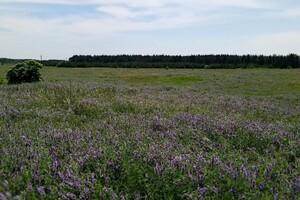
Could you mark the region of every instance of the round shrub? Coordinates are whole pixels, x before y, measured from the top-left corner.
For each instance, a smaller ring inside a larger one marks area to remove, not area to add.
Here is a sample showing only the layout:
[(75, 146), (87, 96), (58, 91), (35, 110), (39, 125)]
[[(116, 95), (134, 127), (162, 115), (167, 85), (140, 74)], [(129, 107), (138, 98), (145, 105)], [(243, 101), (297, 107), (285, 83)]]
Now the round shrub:
[(16, 64), (13, 68), (9, 70), (6, 76), (7, 80), (8, 80), (8, 84), (9, 84), (30, 83), (35, 82), (42, 80), (41, 75), (39, 71), (42, 67), (42, 64), (36, 61), (32, 60), (31, 61), (27, 61)]

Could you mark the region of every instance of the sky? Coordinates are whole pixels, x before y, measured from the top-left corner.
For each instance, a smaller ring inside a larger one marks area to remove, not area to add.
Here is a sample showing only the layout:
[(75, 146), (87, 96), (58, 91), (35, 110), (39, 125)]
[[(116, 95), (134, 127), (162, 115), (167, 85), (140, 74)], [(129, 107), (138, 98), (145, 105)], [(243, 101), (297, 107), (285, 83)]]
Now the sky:
[(41, 54), (46, 59), (67, 59), (73, 55), (134, 54), (150, 55), (157, 54), (181, 55), (210, 54), (257, 54), (270, 55), (277, 54), (284, 55), (292, 53), (300, 55), (300, 0), (294, 0), (151, 0), (27, 0), (0, 0), (0, 57), (40, 59)]

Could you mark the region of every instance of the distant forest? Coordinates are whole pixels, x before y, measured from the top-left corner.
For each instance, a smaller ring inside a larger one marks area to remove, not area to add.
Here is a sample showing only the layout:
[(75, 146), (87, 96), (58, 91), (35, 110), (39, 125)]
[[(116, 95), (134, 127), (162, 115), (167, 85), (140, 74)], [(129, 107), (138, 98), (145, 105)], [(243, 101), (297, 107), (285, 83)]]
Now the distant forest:
[(300, 57), (295, 54), (290, 54), (285, 56), (279, 55), (266, 56), (262, 55), (195, 55), (185, 56), (177, 55), (173, 56), (169, 55), (93, 55), (95, 56), (87, 55), (74, 55), (67, 61), (60, 62), (57, 66), (60, 67), (99, 67), (122, 68), (255, 68), (259, 67), (268, 68), (300, 68)]
[(0, 65), (7, 64), (15, 64), (16, 63), (25, 61), (27, 59), (16, 59), (4, 58), (0, 58)]
[[(69, 67), (97, 67), (120, 68), (300, 68), (300, 58), (297, 54), (281, 55), (272, 55), (268, 56), (262, 55), (229, 55), (226, 54), (222, 55), (191, 55), (187, 56), (175, 55), (93, 55), (73, 55), (68, 61), (58, 60), (45, 60), (40, 62), (46, 66)], [(24, 60), (0, 58), (0, 64), (11, 63), (16, 63)]]
[[(14, 64), (25, 61), (30, 60), (35, 60), (33, 59), (18, 59), (4, 58), (0, 58), (0, 65), (7, 64)], [(61, 62), (62, 64), (63, 60), (45, 60), (41, 61), (38, 61), (41, 63), (46, 66), (58, 66)]]

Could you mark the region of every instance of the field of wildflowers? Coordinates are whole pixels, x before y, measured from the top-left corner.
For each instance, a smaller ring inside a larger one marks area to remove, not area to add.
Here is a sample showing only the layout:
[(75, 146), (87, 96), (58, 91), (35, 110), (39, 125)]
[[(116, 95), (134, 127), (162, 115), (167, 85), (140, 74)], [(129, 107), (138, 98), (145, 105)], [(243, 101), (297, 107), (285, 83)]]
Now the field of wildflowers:
[[(209, 90), (203, 90), (201, 86), (184, 84), (178, 85), (160, 80), (163, 85), (146, 82), (142, 85), (134, 85), (131, 78), (127, 84), (125, 76), (123, 85), (112, 81), (106, 84), (102, 82), (48, 81), (33, 84), (11, 85), (0, 85), (0, 199), (177, 199), (300, 199), (300, 96), (295, 89), (292, 94), (278, 95), (243, 95), (217, 90), (218, 86)], [(228, 88), (233, 87), (230, 82), (226, 82)], [(220, 76), (213, 76), (217, 81)]]

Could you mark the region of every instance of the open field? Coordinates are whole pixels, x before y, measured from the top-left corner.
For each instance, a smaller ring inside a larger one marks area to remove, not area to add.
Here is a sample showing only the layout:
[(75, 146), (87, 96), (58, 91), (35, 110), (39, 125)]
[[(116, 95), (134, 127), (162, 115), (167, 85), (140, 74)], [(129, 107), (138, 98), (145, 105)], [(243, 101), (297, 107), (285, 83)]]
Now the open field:
[[(10, 85), (0, 84), (0, 199), (42, 199), (203, 199), (300, 199), (300, 70), (280, 69), (191, 70), (180, 69), (110, 69), (106, 68), (72, 69), (48, 67), (41, 70), (44, 81), (36, 84)], [(0, 79), (4, 78), (9, 66), (0, 66)]]
[[(201, 91), (215, 92), (220, 94), (231, 95), (264, 96), (272, 96), (299, 95), (300, 91), (300, 69), (199, 69), (195, 70), (187, 69), (149, 69), (99, 68), (66, 68), (44, 67), (41, 72), (45, 82), (59, 82), (63, 81), (92, 82), (106, 84), (118, 85), (118, 84), (136, 87), (147, 86), (158, 86), (192, 88)], [(7, 72), (11, 66), (5, 65), (0, 67), (0, 80), (5, 78)]]

